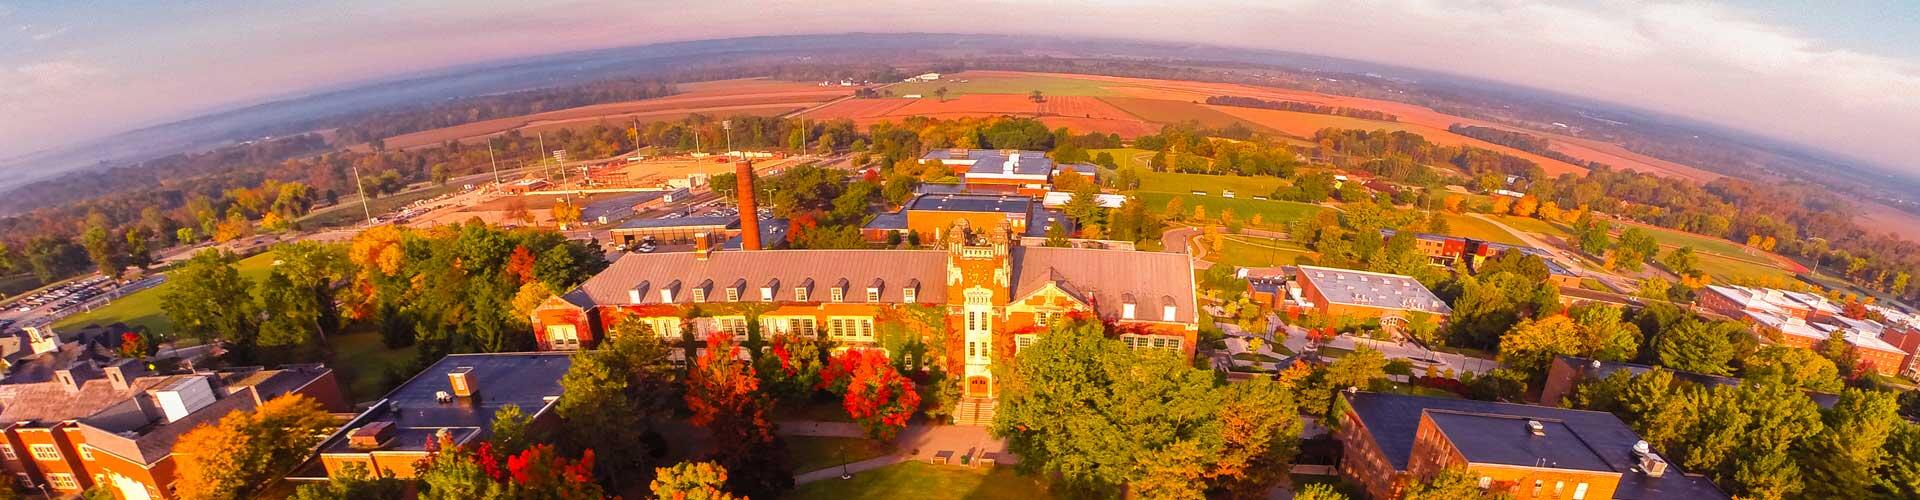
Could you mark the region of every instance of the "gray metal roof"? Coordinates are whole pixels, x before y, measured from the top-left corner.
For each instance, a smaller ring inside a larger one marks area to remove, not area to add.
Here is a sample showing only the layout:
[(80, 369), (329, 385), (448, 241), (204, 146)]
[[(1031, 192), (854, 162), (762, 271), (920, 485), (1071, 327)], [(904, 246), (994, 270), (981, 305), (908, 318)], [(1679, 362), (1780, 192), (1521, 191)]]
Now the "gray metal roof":
[(628, 221), (620, 225), (614, 229), (641, 229), (708, 226), (738, 227), (740, 217), (736, 216), (701, 216), (670, 218), (653, 218)]
[(1415, 279), (1408, 276), (1345, 269), (1298, 265), (1300, 279), (1311, 283), (1329, 301), (1340, 304), (1395, 309), (1419, 310), (1439, 314), (1451, 314), (1451, 308)]

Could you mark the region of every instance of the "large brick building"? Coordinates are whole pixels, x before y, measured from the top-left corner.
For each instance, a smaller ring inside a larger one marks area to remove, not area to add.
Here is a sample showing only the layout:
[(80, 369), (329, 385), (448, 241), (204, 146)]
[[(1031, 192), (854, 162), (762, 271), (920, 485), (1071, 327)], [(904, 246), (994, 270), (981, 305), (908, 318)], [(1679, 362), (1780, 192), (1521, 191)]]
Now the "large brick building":
[(1030, 197), (1043, 195), (1051, 190), (1057, 177), (1072, 171), (1090, 181), (1096, 180), (1097, 167), (1084, 163), (1061, 164), (1055, 162), (1040, 151), (968, 149), (967, 148), (933, 150), (922, 156), (922, 161), (937, 161), (952, 168), (953, 173), (962, 179), (966, 191), (979, 193), (1017, 194)]
[(1422, 284), (1409, 276), (1344, 269), (1301, 265), (1297, 267), (1293, 281), (1298, 284), (1298, 306), (1316, 311), (1330, 318), (1378, 320), (1385, 326), (1403, 325), (1415, 313), (1431, 314), (1437, 324), (1451, 314), (1451, 308)]
[(0, 462), (24, 486), (40, 485), (56, 496), (76, 495), (89, 488), (103, 488), (121, 499), (172, 498), (177, 464), (172, 447), (187, 431), (236, 411), (250, 410), (272, 398), (296, 393), (314, 398), (331, 411), (348, 409), (331, 370), (319, 365), (291, 366), (275, 370), (252, 368), (211, 372), (159, 375), (145, 373), (144, 365), (134, 360), (123, 360), (99, 368), (86, 361), (57, 371), (52, 381), (0, 384), (0, 422), (5, 422), (4, 443), (0, 443)]
[(929, 193), (915, 196), (897, 212), (878, 215), (862, 228), (863, 236), (870, 241), (884, 241), (890, 233), (916, 233), (922, 242), (944, 241), (947, 230), (964, 219), (973, 228), (990, 228), (1000, 224), (1008, 225), (1016, 237), (1044, 237), (1049, 226), (1058, 223), (1070, 236), (1077, 228), (1064, 213), (1047, 207), (1030, 196), (983, 194)]
[(1758, 332), (1777, 331), (1780, 335), (1775, 336), (1780, 344), (1801, 348), (1816, 349), (1837, 338), (1849, 344), (1855, 352), (1856, 362), (1882, 374), (1915, 374), (1916, 353), (1920, 353), (1920, 339), (1910, 335), (1914, 325), (1900, 323), (1890, 326), (1874, 320), (1848, 318), (1842, 314), (1842, 307), (1822, 297), (1809, 293), (1735, 286), (1713, 285), (1700, 290), (1695, 304), (1711, 311), (1744, 321)]
[(531, 314), (535, 337), (543, 351), (587, 348), (601, 341), (610, 326), (627, 318), (646, 322), (657, 333), (677, 341), (683, 328), (691, 328), (698, 337), (721, 331), (746, 339), (749, 321), (757, 321), (763, 335), (797, 334), (818, 336), (848, 347), (882, 348), (915, 339), (924, 341), (938, 364), (964, 377), (963, 422), (985, 417), (974, 409), (990, 408), (996, 391), (991, 365), (1005, 361), (1066, 313), (1092, 314), (1119, 327), (1122, 341), (1135, 348), (1169, 349), (1190, 357), (1196, 348), (1197, 312), (1191, 261), (1185, 254), (1013, 246), (1006, 223), (979, 233), (962, 220), (946, 233), (942, 250), (787, 250), (625, 255), (577, 289), (544, 303)]
[(1723, 499), (1728, 497), (1704, 478), (1681, 474), (1677, 466), (1666, 462), (1618, 418), (1609, 413), (1467, 400), (1361, 392), (1337, 395), (1349, 402), (1337, 435), (1344, 447), (1339, 471), (1343, 478), (1361, 485), (1372, 499), (1398, 498), (1408, 482), (1426, 480), (1446, 469), (1464, 469), (1484, 489), (1506, 493), (1517, 499)]

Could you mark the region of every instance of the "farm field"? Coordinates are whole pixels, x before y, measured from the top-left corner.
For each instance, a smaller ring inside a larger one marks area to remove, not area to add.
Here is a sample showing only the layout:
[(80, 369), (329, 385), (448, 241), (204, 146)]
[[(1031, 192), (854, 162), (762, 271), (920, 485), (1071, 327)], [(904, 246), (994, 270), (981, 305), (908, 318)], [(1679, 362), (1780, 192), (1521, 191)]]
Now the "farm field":
[(1219, 175), (1144, 171), (1142, 175), (1140, 191), (1182, 194), (1188, 194), (1193, 191), (1204, 191), (1209, 196), (1221, 196), (1224, 191), (1234, 191), (1236, 198), (1250, 198), (1254, 196), (1267, 196), (1288, 183), (1279, 177)]
[(995, 467), (989, 470), (958, 465), (938, 465), (917, 461), (908, 461), (855, 474), (852, 480), (825, 480), (797, 486), (786, 498), (796, 500), (811, 500), (881, 499), (902, 500), (966, 498), (971, 499), (1018, 499), (1039, 500), (1059, 497), (1050, 491), (1047, 482), (1041, 477), (1019, 475), (1010, 467)]
[[(758, 104), (666, 110), (627, 114), (608, 115), (565, 120), (533, 122), (518, 128), (523, 134), (554, 132), (563, 129), (571, 129), (578, 133), (602, 124), (617, 128), (630, 125), (679, 120), (695, 114), (714, 116), (736, 116), (740, 115), (764, 117), (778, 116), (802, 109), (811, 101), (797, 104), (791, 103)], [(462, 141), (469, 142), (471, 138)]]
[[(1151, 192), (1140, 192), (1138, 197), (1148, 210), (1164, 212), (1169, 201), (1176, 198), (1182, 199), (1182, 216), (1191, 217), (1194, 207), (1203, 205), (1208, 219), (1217, 220), (1224, 210), (1231, 209), (1238, 221), (1247, 222), (1257, 213), (1263, 218), (1262, 223), (1257, 225), (1249, 223), (1248, 227), (1267, 229), (1284, 229), (1287, 222), (1311, 218), (1319, 213), (1330, 209), (1325, 207), (1295, 202), (1268, 200), (1256, 200), (1239, 198), (1229, 199), (1216, 196), (1201, 196), (1173, 193)], [(1163, 214), (1171, 217), (1176, 214)]]
[(863, 119), (884, 116), (901, 107), (915, 101), (911, 99), (893, 98), (879, 98), (861, 99), (857, 98), (838, 102), (803, 114), (808, 118), (823, 120), (846, 119)]
[(1549, 176), (1564, 173), (1584, 174), (1585, 168), (1513, 148), (1455, 134), (1442, 128), (1435, 128), (1413, 123), (1370, 120), (1340, 116), (1232, 106), (1212, 106), (1208, 107), (1290, 135), (1307, 138), (1324, 128), (1403, 131), (1420, 135), (1428, 141), (1437, 144), (1451, 146), (1468, 145), (1478, 148), (1501, 152), (1532, 161), (1541, 167)]
[[(895, 96), (917, 94), (930, 98), (934, 98), (936, 89), (947, 88), (949, 97), (973, 94), (1017, 94), (1023, 98), (1035, 90), (1039, 90), (1046, 96), (1098, 96), (1113, 95), (1108, 83), (1069, 75), (990, 71), (970, 71), (943, 75), (942, 81), (905, 83), (895, 84), (887, 89)], [(970, 80), (966, 83), (954, 81), (960, 79)]]
[[(1276, 239), (1244, 235), (1223, 235), (1222, 247), (1218, 252), (1210, 251), (1204, 256), (1206, 260), (1222, 264), (1247, 267), (1264, 267), (1294, 265), (1303, 261), (1310, 262), (1314, 261), (1317, 254), (1294, 242)], [(1208, 244), (1205, 238), (1201, 238), (1201, 244)]]
[(1132, 97), (1104, 97), (1100, 99), (1146, 121), (1156, 123), (1176, 123), (1192, 121), (1207, 127), (1223, 128), (1235, 123), (1239, 123), (1255, 131), (1272, 134), (1279, 132), (1272, 128), (1194, 102)]
[(1525, 246), (1525, 242), (1515, 235), (1488, 222), (1465, 214), (1459, 214), (1442, 211), (1438, 212), (1447, 222), (1450, 235), (1500, 243)]
[[(162, 293), (173, 285), (170, 281), (151, 288), (133, 293), (91, 311), (69, 316), (53, 324), (56, 331), (78, 329), (93, 325), (103, 326), (118, 323), (143, 327), (157, 334), (173, 334), (172, 327), (160, 305)], [(241, 277), (256, 283), (265, 279), (270, 270), (275, 257), (273, 252), (265, 252), (238, 261), (236, 267)]]

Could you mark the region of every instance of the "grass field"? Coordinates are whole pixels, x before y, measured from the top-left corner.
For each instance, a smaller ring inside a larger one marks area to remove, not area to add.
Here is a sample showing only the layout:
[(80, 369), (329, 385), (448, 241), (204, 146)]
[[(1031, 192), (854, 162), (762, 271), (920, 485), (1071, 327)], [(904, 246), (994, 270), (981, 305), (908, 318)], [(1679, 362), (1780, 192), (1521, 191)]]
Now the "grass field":
[(1530, 217), (1523, 217), (1508, 215), (1499, 215), (1497, 216), (1489, 216), (1516, 230), (1532, 233), (1567, 238), (1571, 236), (1570, 229), (1560, 224)]
[(1230, 190), (1234, 192), (1236, 198), (1266, 197), (1279, 188), (1288, 184), (1284, 179), (1270, 176), (1253, 176), (1219, 175), (1145, 171), (1142, 175), (1140, 191), (1185, 194), (1195, 191), (1204, 191), (1209, 196), (1222, 196), (1224, 191)]
[[(66, 317), (53, 325), (56, 330), (68, 330), (82, 328), (91, 325), (108, 325), (116, 323), (147, 327), (151, 332), (171, 334), (171, 326), (160, 306), (160, 297), (173, 283), (167, 282), (149, 289), (133, 293), (94, 310)], [(274, 257), (273, 252), (265, 252), (239, 261), (236, 266), (242, 277), (255, 282), (263, 280), (270, 270)]]
[(1523, 245), (1527, 244), (1517, 236), (1486, 221), (1469, 215), (1446, 212), (1439, 212), (1447, 222), (1451, 235), (1488, 241), (1518, 245)]
[(869, 439), (853, 438), (805, 436), (793, 436), (787, 438), (795, 473), (802, 473), (869, 459), (885, 455), (889, 452), (885, 445)]
[(1278, 130), (1193, 102), (1162, 99), (1155, 99), (1131, 97), (1105, 97), (1101, 99), (1141, 119), (1156, 123), (1169, 123), (1196, 122), (1205, 127), (1224, 128), (1236, 123), (1261, 133), (1278, 134)]
[(387, 373), (397, 368), (409, 368), (416, 354), (417, 347), (410, 346), (399, 349), (389, 349), (382, 341), (378, 332), (364, 327), (349, 327), (348, 331), (325, 339), (332, 355), (330, 366), (339, 372), (340, 379), (352, 401), (366, 401), (379, 398), (403, 380), (388, 378)]
[(1116, 159), (1116, 167), (1136, 167), (1144, 171), (1150, 170), (1148, 162), (1154, 151), (1134, 148), (1114, 148), (1112, 149), (1094, 149), (1088, 150), (1089, 157), (1096, 157), (1103, 152), (1111, 154)]
[(1699, 269), (1718, 279), (1724, 280), (1734, 278), (1769, 277), (1793, 280), (1795, 274), (1775, 266), (1771, 266), (1745, 259), (1738, 259), (1710, 253), (1701, 252), (1696, 254), (1699, 258)]
[[(1228, 199), (1215, 196), (1199, 196), (1183, 194), (1152, 192), (1141, 192), (1138, 196), (1149, 210), (1163, 213), (1169, 201), (1175, 198), (1183, 199), (1182, 217), (1192, 217), (1194, 206), (1204, 206), (1208, 220), (1217, 221), (1224, 210), (1232, 209), (1236, 219), (1252, 227), (1267, 229), (1283, 229), (1287, 222), (1311, 218), (1328, 208), (1315, 205), (1294, 202), (1243, 198)], [(1254, 214), (1260, 214), (1263, 222), (1257, 225), (1248, 223)], [(1162, 214), (1171, 216), (1176, 214)]]
[(990, 470), (954, 465), (937, 465), (916, 461), (910, 461), (855, 474), (852, 480), (825, 480), (798, 486), (787, 498), (798, 500), (893, 499), (902, 500), (925, 499), (1021, 499), (1034, 500), (1056, 498), (1042, 478), (1018, 475), (1009, 467), (996, 467)]
[(1293, 242), (1274, 239), (1241, 235), (1225, 235), (1223, 239), (1223, 248), (1218, 252), (1209, 252), (1205, 258), (1210, 261), (1223, 264), (1247, 267), (1267, 267), (1299, 264), (1303, 260), (1309, 262), (1314, 261), (1314, 253), (1302, 246)]
[[(935, 96), (935, 91), (943, 87), (948, 88), (948, 97), (969, 94), (1009, 94), (1026, 95), (1035, 89), (1047, 96), (1105, 96), (1114, 94), (1105, 87), (1113, 84), (1089, 80), (1040, 75), (975, 75), (962, 73), (943, 75), (942, 81), (902, 83), (887, 88), (895, 97), (916, 94), (931, 98)], [(949, 80), (967, 79), (967, 84)]]
[(1713, 254), (1751, 260), (1766, 259), (1764, 257), (1747, 253), (1747, 248), (1743, 245), (1719, 238), (1651, 226), (1639, 225), (1616, 224), (1615, 228), (1623, 231), (1627, 228), (1638, 228), (1652, 236), (1660, 245), (1672, 247), (1691, 246), (1698, 252), (1705, 254)]

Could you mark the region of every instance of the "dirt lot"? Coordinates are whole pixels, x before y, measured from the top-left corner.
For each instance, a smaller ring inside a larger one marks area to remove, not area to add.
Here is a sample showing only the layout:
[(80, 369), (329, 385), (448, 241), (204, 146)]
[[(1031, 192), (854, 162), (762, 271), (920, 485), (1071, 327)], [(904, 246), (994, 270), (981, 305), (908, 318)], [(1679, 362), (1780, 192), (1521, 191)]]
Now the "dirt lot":
[(943, 101), (935, 97), (921, 98), (852, 99), (810, 112), (806, 116), (822, 119), (852, 118), (862, 127), (883, 121), (898, 121), (910, 116), (924, 116), (943, 119), (980, 118), (1008, 115), (1030, 117), (1038, 115), (1041, 121), (1051, 127), (1066, 127), (1076, 132), (1115, 133), (1129, 138), (1159, 131), (1159, 127), (1098, 98), (1082, 96), (1049, 96), (1041, 103), (1033, 103), (1026, 95), (1002, 94), (967, 94), (950, 97)]

